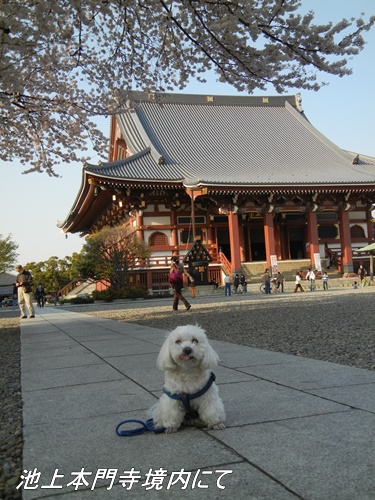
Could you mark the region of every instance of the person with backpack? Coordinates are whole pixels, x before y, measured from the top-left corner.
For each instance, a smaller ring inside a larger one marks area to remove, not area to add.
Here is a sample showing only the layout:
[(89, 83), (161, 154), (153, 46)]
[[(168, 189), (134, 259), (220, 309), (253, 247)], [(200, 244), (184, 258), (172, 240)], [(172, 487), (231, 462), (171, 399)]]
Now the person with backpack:
[(16, 279), (16, 284), (18, 295), (18, 303), (21, 313), (21, 319), (27, 318), (26, 310), (25, 305), (26, 305), (29, 312), (29, 318), (35, 318), (35, 311), (32, 303), (31, 296), (33, 281), (32, 276), (30, 272), (24, 269), (22, 265), (18, 264), (16, 267), (16, 271), (18, 272)]

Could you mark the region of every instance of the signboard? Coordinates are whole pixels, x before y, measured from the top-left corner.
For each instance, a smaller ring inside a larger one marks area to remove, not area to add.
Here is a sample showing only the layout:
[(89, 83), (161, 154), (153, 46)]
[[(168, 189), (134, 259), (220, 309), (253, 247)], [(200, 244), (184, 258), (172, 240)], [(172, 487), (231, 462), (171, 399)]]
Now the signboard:
[(319, 271), (320, 272), (322, 271), (321, 262), (321, 260), (320, 253), (314, 253), (314, 257), (315, 269)]
[(271, 255), (270, 258), (271, 267), (271, 271), (272, 275), (274, 275), (278, 273), (277, 255)]

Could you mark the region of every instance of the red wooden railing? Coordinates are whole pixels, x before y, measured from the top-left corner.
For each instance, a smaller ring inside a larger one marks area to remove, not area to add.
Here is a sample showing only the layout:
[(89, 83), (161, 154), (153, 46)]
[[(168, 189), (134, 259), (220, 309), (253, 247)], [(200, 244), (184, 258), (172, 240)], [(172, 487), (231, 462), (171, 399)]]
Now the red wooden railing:
[(222, 266), (227, 274), (231, 276), (232, 270), (231, 264), (223, 252), (218, 252), (218, 261)]

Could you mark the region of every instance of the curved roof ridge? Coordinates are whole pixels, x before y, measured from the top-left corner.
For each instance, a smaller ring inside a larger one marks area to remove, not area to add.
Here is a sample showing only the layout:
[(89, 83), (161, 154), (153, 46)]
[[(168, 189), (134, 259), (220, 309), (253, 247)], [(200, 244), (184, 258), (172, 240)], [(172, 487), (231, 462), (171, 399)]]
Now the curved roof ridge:
[(283, 107), (286, 100), (292, 105), (297, 106), (296, 99), (296, 94), (271, 95), (262, 95), (258, 96), (250, 95), (227, 95), (207, 93), (203, 94), (169, 93), (150, 93), (134, 90), (129, 92), (129, 97), (132, 108), (134, 103), (145, 102), (159, 104), (205, 104), (209, 106), (215, 105), (258, 106), (278, 106)]
[(152, 156), (156, 163), (160, 164), (164, 162), (164, 158), (154, 144), (144, 128), (142, 123), (138, 116), (136, 109), (132, 101), (128, 100), (126, 104), (126, 108), (116, 116), (121, 132), (132, 153), (135, 154), (149, 147)]
[(116, 167), (117, 166), (121, 166), (131, 162), (151, 152), (150, 147), (146, 147), (146, 148), (132, 155), (122, 159), (112, 162), (104, 162), (97, 164), (99, 165), (86, 164), (85, 170), (95, 174), (97, 170), (99, 170)]
[(334, 143), (324, 135), (317, 129), (311, 123), (303, 113), (298, 112), (292, 107), (288, 101), (285, 101), (285, 109), (288, 111), (305, 127), (319, 140), (332, 151), (338, 155), (345, 160), (351, 160), (352, 158), (342, 149)]

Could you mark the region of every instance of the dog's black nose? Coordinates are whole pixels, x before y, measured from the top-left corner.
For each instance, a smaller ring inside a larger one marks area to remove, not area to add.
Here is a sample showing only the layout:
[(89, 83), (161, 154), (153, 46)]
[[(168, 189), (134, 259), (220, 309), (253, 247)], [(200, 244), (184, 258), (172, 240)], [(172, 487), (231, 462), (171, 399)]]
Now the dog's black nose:
[(186, 347), (183, 349), (183, 353), (187, 355), (190, 355), (192, 353), (192, 349), (190, 347)]

